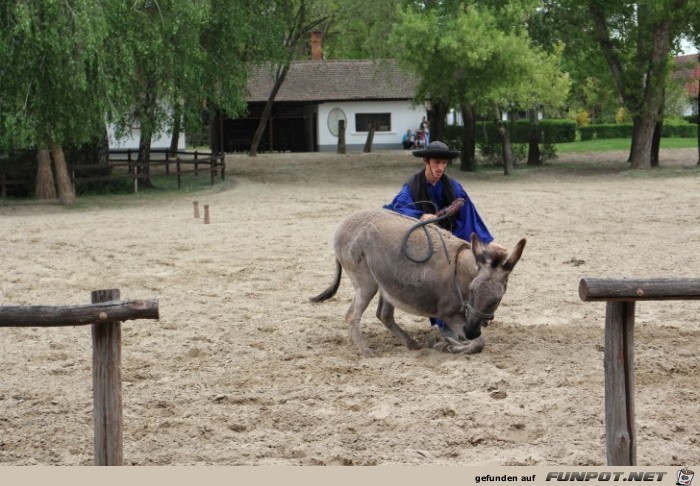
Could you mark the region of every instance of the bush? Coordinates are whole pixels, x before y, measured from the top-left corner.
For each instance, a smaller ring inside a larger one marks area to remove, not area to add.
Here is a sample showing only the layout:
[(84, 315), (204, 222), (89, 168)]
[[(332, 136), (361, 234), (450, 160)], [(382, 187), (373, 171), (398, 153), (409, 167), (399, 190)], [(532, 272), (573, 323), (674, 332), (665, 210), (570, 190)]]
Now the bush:
[[(501, 166), (503, 162), (501, 141), (490, 141), (488, 142), (478, 142), (477, 146), (481, 155), (484, 157), (486, 164), (497, 166)], [(528, 146), (527, 144), (515, 143), (511, 143), (512, 160), (514, 165), (526, 159)]]
[(662, 137), (692, 138), (697, 136), (698, 125), (694, 123), (676, 122), (671, 122), (665, 121), (662, 128)]
[[(622, 138), (631, 139), (633, 134), (633, 124), (629, 123), (621, 124), (600, 124), (590, 125), (579, 129), (580, 139), (583, 141), (595, 139), (603, 139)], [(662, 128), (662, 137), (684, 137), (689, 138), (696, 137), (698, 128), (696, 124), (672, 121), (665, 121)]]

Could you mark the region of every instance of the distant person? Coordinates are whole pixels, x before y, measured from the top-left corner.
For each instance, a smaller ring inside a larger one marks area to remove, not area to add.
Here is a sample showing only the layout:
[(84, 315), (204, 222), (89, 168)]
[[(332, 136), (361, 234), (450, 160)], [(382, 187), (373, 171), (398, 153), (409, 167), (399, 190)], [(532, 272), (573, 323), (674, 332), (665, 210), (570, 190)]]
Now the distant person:
[(423, 132), (423, 136), (425, 145), (427, 146), (430, 142), (430, 134), (429, 123), (426, 118), (424, 115), (420, 124), (419, 130)]
[(415, 145), (415, 136), (409, 128), (406, 133), (403, 135), (402, 142), (404, 149), (410, 149), (414, 147)]

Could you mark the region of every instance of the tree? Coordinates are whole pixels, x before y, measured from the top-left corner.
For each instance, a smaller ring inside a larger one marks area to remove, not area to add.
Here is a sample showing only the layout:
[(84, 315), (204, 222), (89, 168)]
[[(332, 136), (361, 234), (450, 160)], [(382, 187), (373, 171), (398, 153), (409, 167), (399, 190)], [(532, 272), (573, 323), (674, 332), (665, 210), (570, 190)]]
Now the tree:
[(396, 12), (396, 2), (392, 0), (356, 0), (351, 2), (344, 0), (328, 0), (329, 19), (324, 25), (324, 54), (333, 59), (383, 59), (394, 58), (395, 53), (391, 46), (386, 42), (387, 37), (391, 31)]
[[(276, 96), (284, 81), (302, 41), (307, 39), (312, 31), (328, 19), (329, 15), (323, 11), (322, 5), (316, 5), (310, 0), (298, 0), (298, 2), (291, 2), (281, 1), (276, 10), (280, 14), (272, 18), (271, 25), (277, 26), (276, 31), (284, 36), (284, 41), (280, 43), (281, 51), (272, 51), (270, 68), (274, 71), (275, 83), (264, 107), (259, 123), (252, 140), (249, 155), (256, 156), (261, 139), (269, 119)], [(320, 13), (316, 11), (320, 9)]]
[(41, 197), (54, 197), (54, 182), (50, 165), (49, 151), (53, 158), (59, 200), (62, 205), (74, 205), (75, 197), (64, 155), (64, 145), (77, 146), (92, 141), (97, 134), (103, 133), (108, 110), (119, 106), (116, 98), (110, 96), (116, 85), (107, 57), (109, 51), (105, 47), (108, 36), (107, 19), (109, 15), (100, 2), (79, 1), (73, 2), (33, 2), (10, 0), (0, 3), (0, 60), (4, 68), (0, 70), (0, 146), (9, 149), (36, 147), (39, 167), (36, 183), (36, 196)]
[(687, 29), (689, 20), (697, 9), (697, 2), (693, 0), (668, 0), (631, 2), (626, 0), (611, 0), (603, 2), (599, 0), (564, 0), (557, 3), (552, 11), (561, 19), (568, 20), (575, 19), (576, 25), (569, 26), (577, 29), (580, 38), (588, 39), (587, 50), (600, 50), (604, 57), (618, 96), (633, 119), (634, 131), (630, 155), (631, 168), (644, 169), (651, 167), (653, 138), (657, 123), (662, 117), (666, 76), (670, 68), (670, 55), (673, 41)]
[[(507, 107), (527, 109), (545, 104), (561, 104), (565, 98), (569, 87), (568, 77), (559, 71), (557, 53), (547, 54), (533, 46), (524, 27), (533, 2), (514, 2), (505, 6), (483, 4), (464, 4), (455, 1), (435, 4), (435, 8), (422, 10), (407, 7), (401, 10), (391, 36), (392, 45), (396, 48), (401, 65), (416, 73), (420, 80), (415, 99), (420, 101), (430, 100), (433, 107), (460, 106), (464, 114), (475, 108), (485, 110), (498, 126), (501, 137), (505, 175), (512, 172), (509, 135), (502, 123), (501, 108)], [(432, 126), (444, 124), (444, 116), (436, 116)], [(463, 160), (462, 168), (474, 168), (473, 160)], [(410, 53), (422, 49), (428, 52), (423, 56), (415, 56)], [(475, 130), (474, 122), (465, 123), (465, 130)], [(467, 133), (464, 138), (469, 144), (473, 138)], [(407, 46), (406, 51), (399, 51), (400, 46)]]

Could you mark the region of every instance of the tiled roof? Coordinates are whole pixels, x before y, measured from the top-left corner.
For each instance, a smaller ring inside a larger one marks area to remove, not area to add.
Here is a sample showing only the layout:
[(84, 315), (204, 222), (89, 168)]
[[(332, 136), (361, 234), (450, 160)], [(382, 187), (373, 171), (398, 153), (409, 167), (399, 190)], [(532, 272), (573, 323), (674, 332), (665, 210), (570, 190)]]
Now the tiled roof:
[[(282, 86), (274, 100), (278, 102), (344, 101), (355, 100), (385, 100), (408, 99), (413, 97), (417, 84), (416, 78), (400, 70), (394, 60), (322, 60), (320, 61), (297, 61), (292, 63)], [(274, 76), (268, 67), (260, 67), (251, 74), (248, 84), (249, 95), (245, 100), (249, 102), (263, 102), (267, 100), (274, 84)]]
[(674, 58), (676, 66), (672, 75), (673, 79), (679, 79), (685, 82), (685, 88), (689, 96), (696, 97), (698, 92), (698, 82), (700, 82), (700, 69), (699, 54), (692, 54), (690, 55), (678, 56)]

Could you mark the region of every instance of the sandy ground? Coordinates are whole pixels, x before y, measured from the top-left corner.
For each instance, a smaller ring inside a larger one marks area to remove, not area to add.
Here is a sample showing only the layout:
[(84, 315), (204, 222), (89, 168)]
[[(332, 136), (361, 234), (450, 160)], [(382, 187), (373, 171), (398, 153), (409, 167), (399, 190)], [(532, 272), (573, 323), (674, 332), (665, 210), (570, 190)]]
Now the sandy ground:
[[(379, 358), (362, 359), (342, 320), (353, 292), (345, 275), (336, 298), (317, 306), (307, 301), (329, 285), (334, 271), (332, 237), (337, 224), (354, 210), (381, 207), (420, 164), (407, 153), (230, 156), (227, 183), (191, 196), (85, 198), (76, 209), (63, 209), (54, 203), (0, 202), (0, 306), (88, 304), (92, 289), (119, 288), (123, 299), (159, 299), (161, 320), (123, 323), (124, 458), (130, 465), (598, 465), (605, 464), (603, 333), (605, 304), (581, 302), (577, 290), (581, 277), (700, 277), (700, 180), (695, 149), (663, 152), (664, 171), (627, 172), (623, 153), (611, 156), (618, 161), (599, 165), (594, 154), (576, 155), (585, 165), (575, 171), (554, 165), (541, 170), (518, 169), (509, 179), (492, 170), (470, 174), (448, 171), (464, 183), (496, 239), (510, 248), (523, 236), (529, 241), (492, 326), (485, 330), (486, 350), (475, 356), (455, 356), (429, 350), (407, 351), (375, 318), (372, 304), (362, 326)], [(53, 464), (92, 465), (93, 443), (90, 327), (66, 328), (0, 328), (0, 465)], [(700, 302), (642, 302), (637, 305), (636, 352), (638, 464), (685, 465), (700, 464)], [(421, 343), (437, 338), (425, 319), (397, 312), (397, 321)], [(193, 218), (192, 200), (211, 206), (211, 225)]]

